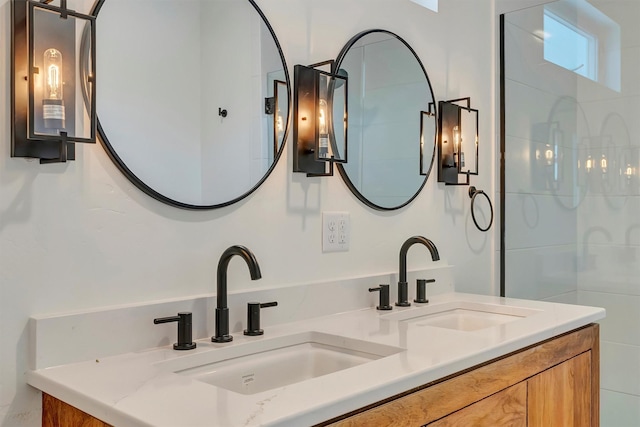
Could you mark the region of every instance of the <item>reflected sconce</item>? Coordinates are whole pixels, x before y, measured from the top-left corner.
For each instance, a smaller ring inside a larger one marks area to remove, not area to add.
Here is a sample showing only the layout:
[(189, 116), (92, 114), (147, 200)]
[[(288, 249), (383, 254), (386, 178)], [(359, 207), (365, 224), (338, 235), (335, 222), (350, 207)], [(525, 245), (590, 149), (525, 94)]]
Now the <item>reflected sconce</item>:
[[(285, 126), (285, 119), (282, 115), (281, 100), (282, 102), (281, 90), (286, 94), (287, 86), (286, 81), (277, 80), (273, 80), (273, 96), (265, 98), (264, 112), (266, 116), (271, 116), (272, 136), (273, 145), (272, 149), (274, 158), (278, 151), (280, 142), (284, 136)], [(284, 99), (286, 102), (286, 95)]]
[(12, 88), (11, 92), (12, 106), (12, 157), (40, 158), (40, 163), (57, 163), (75, 159), (75, 143), (96, 143), (95, 85), (95, 16), (81, 14), (67, 8), (67, 0), (60, 0), (60, 6), (53, 5), (51, 0), (34, 1), (26, 0), (12, 0), (12, 68), (11, 72)]
[(607, 174), (608, 168), (608, 162), (607, 158), (605, 154), (602, 154), (602, 156), (600, 160), (600, 168), (603, 175), (603, 176)]
[[(559, 185), (563, 180), (565, 166), (564, 161), (565, 150), (564, 148), (565, 133), (561, 127), (561, 123), (554, 121), (534, 124), (532, 130), (532, 139), (547, 142), (538, 142), (532, 143), (532, 147), (535, 147), (535, 156), (531, 162), (532, 181), (536, 189), (554, 191), (559, 189)], [(571, 152), (571, 159), (575, 158), (575, 165), (577, 169), (583, 168), (583, 162), (587, 169), (590, 167), (589, 162), (580, 157), (580, 153), (585, 152), (584, 148), (576, 147), (575, 153)], [(573, 178), (573, 171), (571, 175)]]
[(561, 180), (561, 165), (562, 157), (560, 149), (563, 144), (563, 133), (557, 122), (554, 122), (550, 130), (550, 143), (546, 144), (545, 157), (544, 161), (546, 165), (548, 178), (554, 188), (556, 187)]
[[(425, 151), (425, 135), (436, 135), (437, 133), (435, 127), (435, 117), (437, 116), (434, 103), (430, 102), (428, 105), (428, 111), (420, 111), (420, 169), (419, 174), (423, 176), (428, 176), (431, 170), (432, 165), (433, 155), (435, 148), (429, 152)], [(427, 159), (432, 159), (430, 160), (424, 161)], [(430, 142), (434, 144), (434, 141)]]
[(536, 163), (534, 165), (534, 172), (538, 174), (540, 185), (546, 190), (553, 189), (557, 189), (558, 182), (560, 181), (559, 154), (557, 145), (543, 144), (542, 149), (536, 149), (535, 154)]
[(637, 188), (637, 171), (638, 157), (640, 153), (640, 149), (629, 146), (621, 150), (619, 155), (618, 162), (621, 166), (619, 172), (621, 176), (621, 183), (627, 191)]
[(633, 182), (633, 179), (636, 174), (636, 168), (634, 167), (629, 163), (628, 162), (625, 168), (624, 167), (623, 175), (625, 178), (625, 182), (627, 186), (631, 186)]
[[(617, 150), (614, 142), (614, 138), (612, 135), (604, 134), (599, 137), (601, 148), (600, 156), (595, 165), (599, 172), (604, 185), (615, 187), (619, 180), (623, 171), (619, 165), (623, 165), (616, 156)], [(605, 187), (604, 191), (611, 191), (611, 187)]]
[(585, 163), (585, 169), (587, 173), (591, 173), (594, 167), (594, 161), (591, 155), (588, 155), (587, 159)]
[[(469, 185), (469, 175), (478, 175), (478, 110), (470, 107), (470, 97), (451, 100), (439, 102), (438, 135), (438, 182), (443, 182), (447, 185)], [(466, 182), (458, 182), (459, 175), (466, 175)], [(469, 158), (465, 159), (465, 154), (472, 157), (471, 167), (469, 167)], [(462, 102), (466, 105), (458, 105)]]
[[(305, 173), (309, 176), (333, 176), (333, 163), (347, 163), (347, 96), (348, 79), (345, 72), (336, 72), (334, 60), (308, 66), (298, 65), (294, 66), (294, 106), (293, 129), (293, 171)], [(331, 69), (329, 73), (317, 68), (329, 65)]]

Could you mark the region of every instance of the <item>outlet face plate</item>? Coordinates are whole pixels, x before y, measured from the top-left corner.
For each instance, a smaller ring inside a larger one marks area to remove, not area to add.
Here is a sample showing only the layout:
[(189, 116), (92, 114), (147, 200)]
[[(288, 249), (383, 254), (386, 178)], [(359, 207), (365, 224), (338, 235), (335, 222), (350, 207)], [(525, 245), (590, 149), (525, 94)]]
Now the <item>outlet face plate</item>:
[(348, 251), (349, 249), (350, 235), (350, 214), (347, 212), (322, 212), (322, 252), (335, 252)]

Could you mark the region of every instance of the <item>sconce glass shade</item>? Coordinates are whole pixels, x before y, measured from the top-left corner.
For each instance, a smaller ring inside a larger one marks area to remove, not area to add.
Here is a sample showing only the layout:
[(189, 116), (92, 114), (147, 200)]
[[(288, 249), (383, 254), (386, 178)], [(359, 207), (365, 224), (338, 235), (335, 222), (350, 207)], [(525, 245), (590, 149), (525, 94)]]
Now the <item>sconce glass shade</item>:
[[(443, 182), (448, 185), (469, 185), (469, 175), (478, 175), (478, 110), (470, 108), (470, 98), (463, 98), (454, 100), (439, 102), (439, 109), (440, 113), (438, 122), (439, 128), (438, 153), (438, 182)], [(458, 175), (466, 175), (466, 182), (460, 183), (458, 180)], [(464, 100), (467, 105), (463, 106), (455, 104)]]
[(333, 175), (333, 163), (347, 163), (347, 86), (348, 80), (346, 76), (325, 72), (315, 68), (299, 65), (295, 65), (294, 70), (294, 133), (294, 159), (293, 172), (305, 172), (309, 176), (322, 176)]
[[(61, 1), (61, 7), (35, 1), (12, 0), (13, 56), (12, 61), (12, 110), (13, 114), (12, 157), (38, 157), (44, 162), (62, 162), (75, 159), (74, 142), (96, 143), (95, 84), (95, 17), (74, 12), (66, 8), (66, 1)], [(89, 65), (83, 70), (78, 66), (84, 62)]]

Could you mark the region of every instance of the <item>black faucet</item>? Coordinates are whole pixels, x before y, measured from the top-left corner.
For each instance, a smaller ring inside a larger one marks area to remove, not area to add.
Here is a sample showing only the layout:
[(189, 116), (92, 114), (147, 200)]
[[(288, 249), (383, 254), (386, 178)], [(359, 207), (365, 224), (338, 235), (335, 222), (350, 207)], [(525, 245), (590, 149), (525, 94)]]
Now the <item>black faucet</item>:
[(219, 260), (217, 271), (217, 306), (215, 310), (215, 336), (212, 337), (212, 342), (224, 343), (232, 341), (233, 337), (229, 333), (229, 309), (227, 305), (227, 268), (230, 261), (233, 256), (237, 255), (243, 258), (248, 266), (252, 280), (257, 280), (261, 278), (261, 272), (257, 261), (253, 253), (247, 247), (237, 245), (230, 247), (224, 251)]
[(401, 247), (399, 257), (399, 271), (398, 294), (398, 300), (395, 304), (398, 306), (410, 306), (411, 304), (408, 300), (407, 268), (407, 253), (410, 247), (415, 244), (418, 243), (422, 244), (428, 248), (431, 254), (432, 261), (437, 261), (440, 259), (438, 251), (434, 243), (430, 240), (421, 236), (413, 236), (406, 240)]

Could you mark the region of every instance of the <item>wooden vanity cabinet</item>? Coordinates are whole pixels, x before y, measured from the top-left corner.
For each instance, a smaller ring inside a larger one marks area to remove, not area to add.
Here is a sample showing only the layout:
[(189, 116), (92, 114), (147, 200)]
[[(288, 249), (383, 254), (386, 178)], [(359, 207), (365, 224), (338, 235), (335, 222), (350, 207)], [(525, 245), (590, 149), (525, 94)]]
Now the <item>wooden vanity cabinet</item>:
[(593, 324), (510, 354), (443, 379), (425, 385), (345, 415), (320, 424), (319, 426), (345, 427), (350, 426), (423, 426), (435, 427), (456, 426), (485, 426), (489, 427), (510, 426), (549, 427), (597, 427), (599, 423), (599, 325)]
[[(318, 425), (335, 427), (388, 426), (427, 426), (431, 427), (466, 426), (498, 427), (504, 426), (551, 427), (597, 427), (599, 423), (599, 325), (593, 324), (521, 350), (393, 397)], [(105, 423), (53, 397), (43, 393), (43, 427), (111, 427)]]

